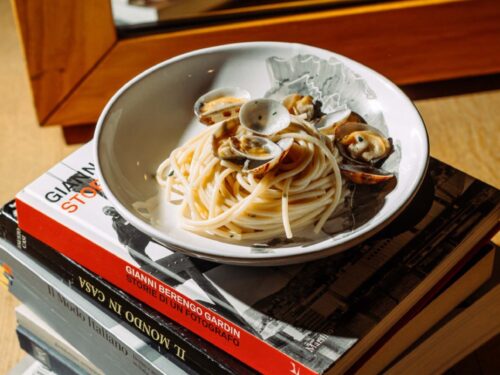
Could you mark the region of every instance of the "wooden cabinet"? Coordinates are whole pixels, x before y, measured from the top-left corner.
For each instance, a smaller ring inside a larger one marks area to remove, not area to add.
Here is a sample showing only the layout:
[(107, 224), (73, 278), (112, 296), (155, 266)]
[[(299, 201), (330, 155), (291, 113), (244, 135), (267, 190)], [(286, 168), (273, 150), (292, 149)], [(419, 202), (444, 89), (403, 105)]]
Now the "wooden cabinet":
[(109, 2), (102, 0), (68, 1), (62, 0), (14, 0), (16, 10), (25, 50), (35, 104), (41, 125), (58, 124), (66, 127), (95, 123), (102, 108), (115, 91), (128, 80), (146, 68), (170, 57), (195, 49), (226, 43), (269, 40), (306, 43), (340, 53), (364, 63), (401, 85), (500, 73), (500, 7), (497, 0), (413, 0), (363, 4), (353, 3), (347, 7), (242, 21), (235, 21), (124, 39), (118, 38), (113, 21)]

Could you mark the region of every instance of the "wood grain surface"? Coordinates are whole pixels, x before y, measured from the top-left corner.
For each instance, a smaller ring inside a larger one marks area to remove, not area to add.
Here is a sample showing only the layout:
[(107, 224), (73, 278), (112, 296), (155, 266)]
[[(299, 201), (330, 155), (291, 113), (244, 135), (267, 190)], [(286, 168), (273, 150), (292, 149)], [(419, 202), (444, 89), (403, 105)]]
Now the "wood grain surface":
[[(49, 127), (41, 128), (38, 124), (30, 92), (29, 79), (11, 11), (9, 1), (0, 0), (0, 148), (2, 155), (0, 159), (0, 175), (2, 179), (0, 186), (0, 204), (10, 200), (21, 188), (68, 154), (78, 147), (64, 144), (61, 127)], [(495, 186), (500, 188), (500, 178), (497, 172), (499, 164), (500, 150), (497, 133), (500, 128), (500, 91), (488, 92), (421, 101), (416, 103), (428, 127), (431, 143), (431, 154), (456, 167)], [(17, 302), (5, 291), (0, 288), (0, 374), (5, 374), (22, 356), (15, 335), (15, 319), (13, 309)]]
[(114, 44), (116, 40), (116, 31), (114, 27), (111, 10), (110, 1), (95, 0), (75, 1), (59, 0), (43, 1), (13, 0), (18, 19), (18, 23), (22, 36), (39, 120), (43, 122), (46, 118), (75, 86), (80, 82), (84, 76)]
[(95, 122), (102, 108), (115, 91), (131, 78), (146, 68), (171, 57), (196, 49), (228, 43), (269, 40), (304, 43), (338, 52), (361, 62), (387, 76), (398, 84), (406, 84), (500, 72), (500, 9), (497, 0), (464, 1), (460, 0), (412, 0), (360, 6), (294, 15), (284, 16), (205, 27), (200, 27), (154, 35), (120, 40), (98, 65), (47, 120), (45, 124), (81, 125)]
[[(29, 78), (15, 27), (10, 4), (8, 0), (0, 0), (0, 148), (1, 152), (0, 163), (0, 202), (4, 203), (12, 198), (16, 192), (38, 175), (76, 148), (75, 146), (67, 147), (63, 141), (62, 130), (58, 128), (41, 128), (38, 123), (30, 91)], [(23, 355), (16, 338), (14, 308), (18, 303), (6, 290), (0, 287), (0, 374), (6, 374)]]

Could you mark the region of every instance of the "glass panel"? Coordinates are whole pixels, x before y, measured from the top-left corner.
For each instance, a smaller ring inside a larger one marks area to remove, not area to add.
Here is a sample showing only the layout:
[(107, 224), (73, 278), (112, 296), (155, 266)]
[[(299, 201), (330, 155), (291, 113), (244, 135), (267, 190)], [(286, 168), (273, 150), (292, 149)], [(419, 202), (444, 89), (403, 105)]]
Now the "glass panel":
[(271, 16), (287, 14), (295, 14), (319, 10), (351, 7), (363, 4), (370, 4), (380, 2), (399, 1), (397, 0), (290, 0), (286, 1), (272, 0), (111, 0), (114, 20), (121, 37), (135, 36), (139, 34), (161, 32), (171, 29), (199, 26), (209, 24), (230, 22), (236, 20), (253, 19), (265, 16)]

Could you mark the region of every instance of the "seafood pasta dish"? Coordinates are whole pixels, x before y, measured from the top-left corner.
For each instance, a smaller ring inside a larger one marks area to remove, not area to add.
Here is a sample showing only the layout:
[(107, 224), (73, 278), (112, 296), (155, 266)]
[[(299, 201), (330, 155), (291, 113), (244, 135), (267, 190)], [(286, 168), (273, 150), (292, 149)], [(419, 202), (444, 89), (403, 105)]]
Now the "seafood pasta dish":
[(156, 180), (165, 191), (168, 204), (180, 205), (180, 225), (184, 230), (220, 238), (239, 240), (263, 240), (284, 234), (290, 240), (296, 232), (310, 226), (318, 233), (348, 193), (351, 184), (379, 184), (395, 178), (379, 167), (393, 150), (392, 141), (360, 116), (346, 106), (331, 113), (323, 113), (319, 102), (309, 95), (291, 94), (279, 101), (266, 98), (252, 98), (246, 90), (237, 87), (212, 90), (199, 98), (194, 105), (195, 114), (206, 128), (186, 143), (172, 151), (169, 157), (157, 169)]

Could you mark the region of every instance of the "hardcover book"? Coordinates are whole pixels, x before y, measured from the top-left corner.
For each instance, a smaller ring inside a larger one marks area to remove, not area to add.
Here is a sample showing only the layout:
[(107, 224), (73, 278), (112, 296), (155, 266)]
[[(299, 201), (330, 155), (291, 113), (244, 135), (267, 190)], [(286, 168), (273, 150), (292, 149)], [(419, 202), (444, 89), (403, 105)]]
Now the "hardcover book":
[[(459, 362), (486, 344), (498, 348), (500, 341), (500, 250), (496, 249), (495, 275), (474, 294), (452, 311), (421, 338), (415, 342), (395, 361), (392, 366), (385, 369), (384, 374), (397, 375), (403, 373), (444, 373), (453, 366), (460, 368)], [(499, 367), (498, 357), (492, 355), (490, 362), (480, 363), (480, 369), (482, 374), (491, 374), (498, 373)], [(476, 359), (482, 357), (478, 353)]]
[[(200, 371), (199, 358), (194, 358), (197, 354), (190, 349), (197, 348), (204, 349), (208, 358), (203, 369), (210, 373), (227, 370), (241, 375), (246, 370), (233, 365), (229, 370), (224, 364), (225, 357), (209, 349), (210, 345), (200, 339), (195, 339), (179, 326), (111, 285), (73, 261), (30, 236), (25, 234), (18, 228), (15, 203), (11, 202), (0, 211), (0, 230), (8, 241), (17, 244), (18, 248), (52, 272), (64, 283), (116, 318), (120, 319), (121, 314), (112, 307), (118, 304), (123, 308), (122, 314), (131, 314), (135, 317), (133, 321), (125, 319), (120, 320), (151, 341), (150, 345), (161, 353), (164, 353), (163, 345), (153, 345), (157, 336), (173, 337), (182, 340), (185, 353), (183, 357), (186, 364)], [(399, 329), (388, 341), (383, 343), (383, 349), (379, 350), (364, 363), (362, 369), (378, 372), (401, 353), (428, 329), (441, 317), (488, 279), (491, 273), (492, 246), (489, 244), (483, 247), (479, 245), (469, 252), (474, 256), (469, 262), (467, 257), (444, 278), (455, 275), (448, 281), (438, 283), (429, 297), (413, 308), (412, 313), (416, 318), (403, 319), (398, 322)], [(214, 370), (211, 360), (219, 363), (220, 368)], [(436, 299), (432, 299), (435, 294), (440, 294)], [(482, 260), (476, 264), (477, 258)], [(183, 334), (183, 341), (179, 334)], [(170, 344), (174, 342), (172, 337)], [(488, 256), (483, 255), (489, 252)]]
[(428, 176), (412, 205), (389, 227), (361, 245), (337, 255), (315, 262), (285, 267), (249, 268), (215, 264), (188, 257), (172, 251), (135, 229), (113, 209), (102, 192), (96, 177), (89, 143), (36, 180), (17, 195), (16, 202), (21, 229), (118, 287), (259, 371), (266, 373), (312, 374), (317, 373), (343, 373), (353, 366), (449, 272), (463, 259), (477, 242), (489, 233), (498, 222), (498, 204), (500, 196), (497, 190), (435, 160), (431, 160)]
[[(4, 207), (0, 214), (0, 228), (3, 228), (7, 240), (18, 245), (20, 250), (25, 252), (32, 258), (52, 272), (64, 283), (92, 301), (113, 317), (120, 318), (120, 314), (111, 307), (117, 303), (134, 315), (135, 324), (125, 319), (123, 323), (128, 324), (140, 334), (146, 334), (146, 341), (151, 340), (150, 345), (163, 354), (162, 346), (153, 344), (155, 336), (159, 334), (167, 337), (181, 328), (125, 293), (118, 290), (94, 274), (29, 235), (25, 235), (18, 229), (15, 212), (15, 205), (12, 201)], [(459, 270), (450, 272), (450, 280), (435, 286), (430, 298), (412, 309), (413, 317), (398, 322), (399, 328), (368, 360), (363, 362), (360, 372), (378, 373), (438, 321), (442, 317), (491, 277), (494, 248), (491, 243), (470, 251), (474, 254), (473, 258), (462, 263)], [(24, 325), (34, 332), (39, 333), (40, 319), (26, 313), (26, 305), (17, 309), (18, 324)], [(200, 339), (195, 340), (186, 333), (182, 347), (187, 349), (184, 357), (186, 364), (199, 369), (192, 357), (193, 353), (188, 349), (197, 345), (206, 348), (210, 345)], [(239, 375), (245, 372), (233, 366), (231, 370)], [(206, 371), (213, 374), (214, 370), (207, 361)], [(221, 356), (214, 356), (213, 350), (206, 355), (212, 355), (212, 359), (220, 360)], [(43, 329), (44, 338), (49, 330)], [(214, 371), (221, 374), (222, 364), (220, 369)], [(433, 294), (438, 296), (431, 300)], [(59, 344), (54, 346), (60, 348)]]
[[(146, 341), (153, 350), (165, 355), (181, 355), (183, 362), (196, 372), (210, 374), (250, 374), (255, 372), (231, 356), (195, 335), (185, 328), (165, 317), (146, 305), (122, 291), (45, 244), (22, 232), (18, 227), (16, 210), (14, 201), (4, 206), (0, 213), (0, 236), (28, 255), (32, 259), (49, 271), (63, 283), (89, 300), (96, 306), (119, 321), (125, 326), (129, 327)], [(179, 347), (182, 351), (177, 353)], [(120, 309), (115, 308), (120, 305)]]
[(19, 300), (26, 305), (54, 329), (64, 334), (64, 338), (78, 349), (85, 356), (92, 359), (93, 364), (107, 374), (114, 374), (119, 375), (133, 373), (148, 375), (197, 373), (189, 368), (178, 358), (173, 355), (161, 355), (151, 347), (150, 343), (143, 340), (130, 332), (121, 322), (114, 319), (106, 314), (65, 285), (25, 254), (4, 240), (0, 238), (0, 263), (10, 281), (9, 291)]
[(395, 362), (404, 353), (411, 350), (415, 343), (422, 339), (439, 324), (441, 320), (478, 290), (483, 288), (485, 283), (489, 284), (495, 275), (495, 263), (498, 263), (498, 251), (493, 244), (489, 243), (476, 252), (473, 258), (466, 262), (463, 268), (457, 273), (442, 287), (433, 300), (420, 311), (412, 316), (407, 322), (400, 322), (397, 330), (392, 329), (393, 333), (384, 343), (382, 348), (375, 352), (372, 356), (355, 368), (356, 373), (385, 374), (390, 364)]

